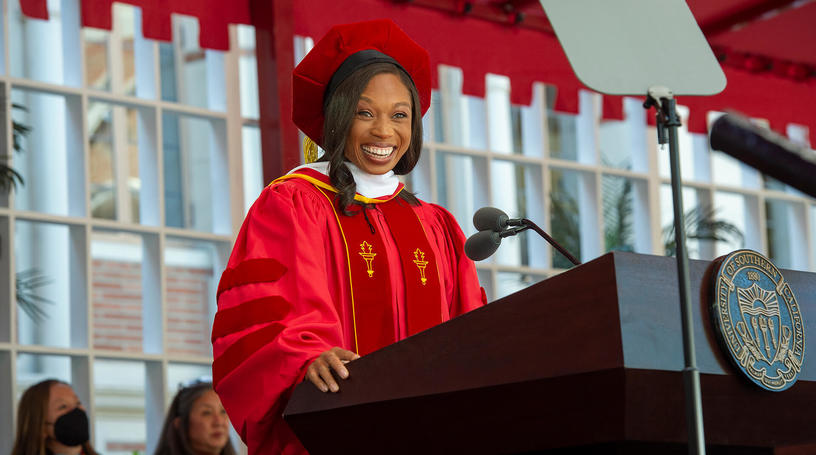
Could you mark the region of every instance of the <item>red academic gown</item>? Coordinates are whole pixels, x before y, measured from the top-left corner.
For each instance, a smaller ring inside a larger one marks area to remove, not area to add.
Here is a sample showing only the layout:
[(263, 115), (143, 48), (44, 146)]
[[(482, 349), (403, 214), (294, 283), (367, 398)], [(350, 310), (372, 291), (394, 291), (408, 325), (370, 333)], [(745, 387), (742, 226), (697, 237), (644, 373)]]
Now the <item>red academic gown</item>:
[[(213, 329), (213, 377), (216, 390), (234, 426), (252, 454), (306, 454), (305, 450), (281, 416), (292, 387), (303, 379), (307, 367), (319, 354), (336, 346), (357, 352), (356, 324), (360, 325), (361, 314), (354, 315), (351, 287), (350, 264), (358, 266), (361, 262), (352, 251), (347, 252), (344, 233), (329, 198), (328, 179), (321, 174), (307, 170), (305, 178), (289, 178), (266, 187), (250, 210), (240, 231), (218, 290), (218, 310)], [(479, 284), (474, 265), (463, 253), (464, 235), (452, 215), (440, 206), (423, 203), (411, 207), (420, 221), (434, 255), (439, 277), (438, 305), (441, 323), (487, 303)], [(382, 296), (393, 319), (383, 329), (398, 340), (408, 337), (406, 311), (412, 303), (406, 301), (403, 267), (394, 238), (399, 233), (390, 228), (379, 205), (373, 204), (366, 211), (368, 222), (380, 234), (385, 248), (375, 260), (387, 260), (392, 294)]]

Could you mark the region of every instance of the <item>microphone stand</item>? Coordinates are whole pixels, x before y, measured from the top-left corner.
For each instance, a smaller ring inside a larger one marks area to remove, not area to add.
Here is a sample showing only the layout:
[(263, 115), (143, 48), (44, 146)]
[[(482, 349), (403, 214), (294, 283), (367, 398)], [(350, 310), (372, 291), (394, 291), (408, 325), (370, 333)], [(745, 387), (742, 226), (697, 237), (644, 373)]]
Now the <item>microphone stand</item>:
[(679, 287), (685, 367), (683, 371), (687, 428), (689, 439), (689, 454), (705, 455), (705, 446), (699, 370), (696, 365), (696, 356), (693, 335), (693, 318), (690, 297), (690, 283), (686, 245), (686, 239), (679, 158), (678, 129), (682, 124), (676, 110), (676, 102), (671, 91), (665, 87), (650, 87), (644, 105), (645, 109), (656, 108), (658, 143), (662, 145), (668, 143), (670, 162), (677, 266)]
[(559, 244), (549, 235), (532, 221), (528, 219), (524, 218), (519, 221), (521, 225), (509, 228), (499, 233), (500, 238), (504, 238), (515, 235), (528, 229), (532, 229), (542, 237), (552, 246), (572, 263), (577, 266), (582, 263), (578, 260), (563, 247)]

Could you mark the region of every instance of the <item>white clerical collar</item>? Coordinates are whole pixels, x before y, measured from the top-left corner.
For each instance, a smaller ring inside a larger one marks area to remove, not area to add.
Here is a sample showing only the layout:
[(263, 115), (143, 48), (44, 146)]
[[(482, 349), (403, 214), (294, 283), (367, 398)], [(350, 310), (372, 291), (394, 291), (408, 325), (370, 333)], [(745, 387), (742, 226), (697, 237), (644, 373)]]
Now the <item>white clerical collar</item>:
[[(384, 174), (378, 175), (366, 173), (351, 162), (347, 161), (345, 163), (351, 172), (356, 184), (356, 192), (361, 195), (367, 198), (377, 198), (392, 195), (396, 190), (399, 184), (399, 180), (392, 170)], [(291, 173), (299, 169), (308, 168), (328, 176), (329, 172), (329, 162), (316, 162), (297, 167), (288, 173)]]

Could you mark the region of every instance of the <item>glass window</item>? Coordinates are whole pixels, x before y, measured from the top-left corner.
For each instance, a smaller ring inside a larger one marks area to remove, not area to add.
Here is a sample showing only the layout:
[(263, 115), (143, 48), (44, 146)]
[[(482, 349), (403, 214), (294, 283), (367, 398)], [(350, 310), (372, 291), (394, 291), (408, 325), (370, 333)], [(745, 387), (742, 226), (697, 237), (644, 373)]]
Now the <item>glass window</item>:
[[(509, 77), (491, 74), (486, 74), (486, 106), (487, 120), (489, 127), (489, 149), (495, 153), (510, 154), (515, 152), (515, 143), (520, 141), (520, 135), (514, 134), (514, 126), (512, 120), (510, 100), (510, 82)], [(517, 122), (520, 133), (520, 117)]]
[(6, 75), (7, 70), (6, 65), (5, 50), (7, 46), (6, 39), (7, 41), (6, 34), (7, 29), (6, 25), (6, 21), (8, 9), (4, 9), (4, 13), (0, 20), (0, 52), (4, 57), (0, 59), (0, 75)]
[(199, 23), (194, 17), (173, 15), (174, 39), (172, 43), (160, 42), (159, 46), (162, 100), (180, 103), (202, 108), (219, 111), (225, 111), (224, 65), (222, 52), (204, 49), (199, 46)]
[[(16, 281), (13, 277), (10, 261), (8, 257), (9, 251), (13, 251), (11, 241), (10, 222), (8, 216), (0, 216), (0, 315), (4, 315), (0, 319), (0, 343), (6, 343), (15, 342), (12, 338), (12, 326), (17, 321), (12, 321), (6, 315), (11, 315), (12, 306), (17, 304), (16, 299), (12, 302), (11, 295), (12, 284)], [(0, 395), (0, 404), (3, 403), (2, 395)], [(16, 311), (22, 311), (18, 306)]]
[[(598, 235), (596, 227), (598, 223), (594, 208), (595, 193), (593, 181), (589, 176), (577, 171), (556, 169), (551, 169), (550, 174), (551, 183), (550, 198), (550, 235), (575, 257), (580, 260), (587, 257), (592, 258), (592, 252), (598, 248)], [(554, 251), (550, 254), (552, 268), (570, 269), (573, 265), (566, 257)]]
[(475, 229), (472, 225), (472, 217), (477, 209), (487, 204), (486, 184), (482, 183), (487, 181), (487, 169), (486, 160), (482, 158), (449, 153), (436, 153), (438, 196), (439, 203), (453, 214), (466, 235), (475, 234)]
[[(156, 224), (157, 213), (157, 204), (154, 183), (143, 195), (141, 191), (142, 183), (142, 173), (146, 174), (145, 182), (156, 182), (155, 139), (154, 112), (146, 108), (138, 109), (90, 100), (86, 120), (88, 131), (90, 162), (90, 209), (93, 217), (132, 223)], [(141, 209), (145, 205), (144, 216)]]
[(474, 149), (486, 150), (488, 146), (487, 137), (487, 115), (485, 99), (462, 94), (463, 75), (461, 69), (440, 65), (439, 70), (440, 97), (442, 114), (441, 118), (442, 122), (440, 130), (442, 141), (447, 144)]
[(602, 206), (604, 221), (604, 235), (605, 251), (635, 251), (647, 253), (651, 252), (648, 206), (646, 195), (646, 181), (610, 175), (603, 175), (601, 180)]
[(767, 199), (765, 203), (766, 215), (766, 230), (768, 242), (768, 256), (777, 267), (801, 270), (808, 269), (807, 249), (802, 247), (801, 239), (806, 238), (804, 228), (805, 224), (804, 204), (797, 202), (771, 199)]
[(258, 72), (255, 48), (255, 32), (254, 27), (246, 25), (236, 25), (239, 51), (239, 78), (241, 110), (242, 117), (255, 119), (259, 118), (258, 91)]
[(80, 62), (79, 41), (79, 7), (78, 2), (55, 0), (47, 0), (49, 20), (31, 19), (22, 14), (19, 0), (10, 0), (8, 4), (9, 10), (9, 42), (16, 43), (9, 47), (10, 72), (11, 76), (47, 83), (77, 87), (81, 85), (81, 68), (73, 62)]
[[(543, 225), (544, 221), (544, 200), (539, 190), (542, 186), (542, 172), (540, 167), (536, 165), (525, 165), (514, 163), (510, 161), (493, 160), (491, 165), (492, 191), (492, 205), (501, 209), (507, 213), (510, 218), (528, 218)], [(501, 248), (495, 254), (496, 261), (501, 264), (520, 266), (520, 265), (542, 267), (547, 267), (542, 252), (548, 248), (548, 244), (539, 236), (533, 232), (529, 232), (503, 239)]]
[(210, 365), (179, 363), (169, 363), (167, 369), (167, 403), (171, 402), (173, 398), (180, 389), (198, 381), (211, 381), (212, 373), (212, 369)]
[(211, 329), (215, 311), (215, 296), (221, 271), (225, 268), (229, 246), (175, 238), (167, 238), (164, 259), (167, 278), (166, 323), (167, 352), (171, 354), (193, 356), (212, 356), (212, 351), (210, 340)]
[(598, 127), (599, 141), (599, 146), (601, 154), (601, 165), (620, 169), (635, 170), (643, 172), (648, 171), (648, 161), (646, 149), (646, 125), (645, 110), (639, 100), (630, 98), (623, 98), (623, 105), (625, 118), (621, 121), (601, 121)]
[(165, 111), (163, 115), (164, 173), (165, 220), (167, 226), (226, 234), (230, 234), (232, 230), (229, 215), (229, 188), (219, 182), (229, 182), (223, 120), (213, 120)]
[(429, 111), (428, 111), (432, 118), (433, 134), (431, 137), (431, 132), (424, 126), (424, 139), (439, 143), (444, 143), (444, 123), (443, 125), (444, 115), (442, 105), (442, 96), (438, 90), (433, 90), (431, 96), (431, 105)]
[(18, 219), (15, 224), (15, 275), (17, 283), (17, 296), (18, 308), (17, 319), (19, 344), (40, 345), (65, 348), (87, 346), (86, 300), (84, 256), (85, 248), (84, 227), (25, 221)]
[[(683, 181), (708, 181), (711, 177), (708, 140), (707, 135), (689, 133), (687, 122), (690, 110), (684, 106), (677, 106), (678, 113), (681, 118), (682, 125), (678, 130), (678, 139), (680, 170)], [(665, 144), (657, 149), (660, 175), (665, 178), (671, 178), (669, 145)], [(731, 178), (740, 171), (733, 169), (733, 164), (729, 164), (725, 159), (727, 167), (721, 170), (719, 178), (723, 178), (723, 172)], [(653, 134), (657, 135), (656, 129), (652, 128)]]
[[(152, 77), (153, 73), (152, 45), (147, 43), (141, 35), (141, 11), (135, 7), (115, 2), (112, 11), (112, 31), (84, 27), (82, 31), (85, 56), (85, 83), (88, 88), (113, 92), (119, 94), (150, 97), (154, 94)], [(136, 56), (140, 59), (137, 75)]]
[[(714, 209), (710, 203), (707, 192), (690, 187), (683, 187), (682, 194), (684, 209), (685, 228), (687, 240), (686, 245), (688, 258), (695, 259), (711, 260), (714, 256), (715, 237), (720, 231), (711, 228), (716, 219)], [(661, 219), (663, 250), (666, 254), (674, 255), (676, 250), (674, 227), (673, 200), (670, 185), (664, 183), (661, 187), (660, 197), (661, 203)]]
[[(70, 357), (59, 355), (45, 355), (26, 353), (19, 353), (16, 358), (16, 372), (15, 397), (18, 402), (21, 396), (27, 388), (42, 381), (49, 379), (56, 379), (71, 384), (72, 382), (72, 362)], [(81, 398), (81, 394), (77, 391)]]
[(762, 252), (761, 239), (759, 228), (758, 206), (756, 197), (748, 196), (743, 194), (718, 191), (714, 193), (714, 204), (713, 211), (714, 217), (723, 227), (716, 243), (715, 256), (725, 255), (737, 249), (746, 248)]
[(539, 158), (544, 156), (544, 145), (546, 132), (541, 127), (545, 121), (544, 109), (545, 111), (544, 86), (537, 83), (534, 87), (534, 95), (530, 106), (522, 105), (512, 105), (510, 115), (511, 119), (513, 143), (513, 154)]
[(12, 103), (20, 107), (12, 110), (12, 120), (28, 129), (24, 134), (19, 135), (19, 148), (14, 158), (14, 167), (24, 179), (15, 192), (15, 206), (20, 209), (60, 215), (85, 216), (85, 183), (84, 148), (82, 144), (81, 113), (81, 101), (78, 96), (62, 95), (13, 88), (11, 94)]
[(526, 288), (545, 279), (545, 276), (524, 273), (508, 272), (499, 272), (497, 276), (497, 283), (498, 287), (497, 298), (502, 298)]
[(140, 235), (96, 230), (92, 233), (91, 248), (92, 299), (94, 335), (93, 348), (129, 352), (143, 352), (144, 317), (143, 288), (144, 275), (149, 264), (145, 263), (144, 244)]
[(477, 267), (477, 272), (479, 283), (484, 290), (487, 298), (488, 304), (496, 300), (493, 283), (493, 274), (489, 270), (479, 269)]
[(261, 136), (259, 127), (243, 125), (242, 130), (242, 139), (243, 155), (242, 155), (243, 167), (244, 214), (247, 212), (265, 186), (263, 178), (263, 173), (261, 147)]
[(551, 158), (575, 161), (588, 164), (598, 163), (596, 142), (597, 110), (595, 106), (599, 101), (599, 95), (582, 89), (579, 93), (579, 114), (575, 115), (554, 111), (556, 92), (555, 87), (547, 86), (546, 90), (548, 139), (549, 153)]
[(86, 85), (90, 88), (98, 90), (110, 90), (109, 52), (108, 43), (110, 32), (105, 30), (90, 28), (84, 28), (82, 32), (83, 36), (85, 57), (85, 77)]
[(90, 174), (91, 184), (90, 188), (91, 208), (92, 216), (99, 218), (116, 219), (116, 202), (114, 152), (113, 114), (111, 105), (99, 103), (89, 103), (87, 122), (91, 165)]
[(576, 161), (578, 157), (576, 135), (576, 116), (568, 114), (558, 113), (553, 110), (548, 110), (547, 115), (547, 121), (549, 148), (550, 157), (557, 159)]
[(94, 448), (101, 453), (119, 455), (131, 455), (135, 452), (147, 453), (147, 426), (145, 418), (146, 378), (147, 370), (144, 362), (102, 359), (96, 359), (93, 364), (93, 381), (95, 393), (94, 412)]

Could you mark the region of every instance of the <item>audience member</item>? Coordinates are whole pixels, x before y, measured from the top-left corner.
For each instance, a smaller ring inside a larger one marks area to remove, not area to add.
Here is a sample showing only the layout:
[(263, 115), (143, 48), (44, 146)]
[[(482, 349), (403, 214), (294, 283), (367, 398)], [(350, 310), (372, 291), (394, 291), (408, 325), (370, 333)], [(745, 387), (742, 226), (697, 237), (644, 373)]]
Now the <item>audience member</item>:
[(166, 417), (155, 455), (235, 455), (236, 453), (229, 438), (229, 420), (218, 396), (214, 391), (211, 382), (199, 382), (179, 390), (171, 404)]
[(29, 387), (23, 394), (18, 407), (16, 436), (11, 455), (98, 455), (89, 442), (89, 421), (84, 408), (70, 384), (54, 379), (48, 379)]

